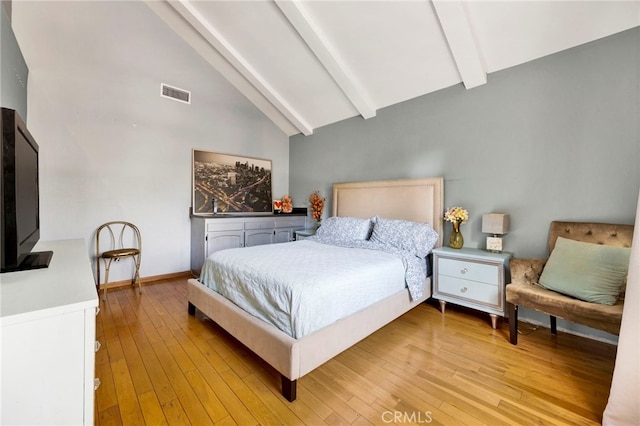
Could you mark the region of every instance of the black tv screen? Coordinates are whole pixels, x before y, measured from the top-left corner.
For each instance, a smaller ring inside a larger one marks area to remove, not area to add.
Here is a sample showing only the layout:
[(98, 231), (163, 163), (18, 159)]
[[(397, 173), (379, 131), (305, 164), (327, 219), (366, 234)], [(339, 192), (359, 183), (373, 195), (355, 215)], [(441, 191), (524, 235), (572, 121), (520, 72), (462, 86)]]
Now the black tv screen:
[(2, 108), (1, 120), (2, 132), (2, 145), (1, 198), (0, 214), (2, 236), (0, 250), (1, 272), (7, 272), (48, 267), (51, 258), (52, 252), (31, 252), (40, 237), (39, 202), (39, 147), (18, 114), (13, 110), (6, 108)]

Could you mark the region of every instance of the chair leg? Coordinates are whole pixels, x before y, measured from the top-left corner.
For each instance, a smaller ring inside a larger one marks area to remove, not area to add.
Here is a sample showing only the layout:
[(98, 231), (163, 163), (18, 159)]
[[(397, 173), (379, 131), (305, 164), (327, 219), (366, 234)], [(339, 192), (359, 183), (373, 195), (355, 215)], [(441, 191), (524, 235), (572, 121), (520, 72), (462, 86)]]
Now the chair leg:
[(110, 259), (105, 262), (105, 282), (102, 284), (103, 288), (102, 300), (105, 301), (107, 300), (107, 284), (109, 280), (109, 272), (111, 263), (111, 259)]
[(557, 335), (556, 317), (551, 315), (550, 316), (550, 320), (551, 334), (553, 335)]
[(507, 303), (508, 311), (509, 326), (510, 344), (517, 345), (518, 334), (518, 329), (517, 325), (518, 319), (518, 305), (510, 304), (512, 303)]
[(143, 290), (142, 289), (142, 285), (140, 279), (139, 273), (140, 263), (140, 256), (137, 256), (135, 262), (135, 271), (134, 280), (133, 284), (138, 286), (138, 290), (139, 294), (142, 294)]
[(100, 273), (101, 265), (100, 267), (101, 260), (97, 255), (96, 257), (96, 271), (97, 275), (96, 288), (98, 292), (98, 295), (100, 292)]

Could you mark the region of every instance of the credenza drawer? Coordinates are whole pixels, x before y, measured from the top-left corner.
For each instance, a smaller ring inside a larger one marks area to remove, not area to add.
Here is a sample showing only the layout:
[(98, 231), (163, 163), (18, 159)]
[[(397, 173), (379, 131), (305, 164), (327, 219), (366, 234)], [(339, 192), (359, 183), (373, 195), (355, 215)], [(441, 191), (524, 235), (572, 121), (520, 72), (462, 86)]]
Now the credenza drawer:
[(245, 223), (244, 228), (246, 230), (274, 229), (275, 227), (275, 222), (272, 220), (265, 220), (267, 221), (260, 220), (262, 221), (249, 222), (249, 221)]
[(461, 279), (440, 274), (436, 291), (438, 295), (448, 295), (463, 300), (467, 300), (471, 302), (489, 305), (497, 308), (502, 306), (500, 295), (499, 287), (495, 285)]
[(276, 228), (304, 228), (306, 223), (306, 217), (294, 216), (292, 217), (280, 217), (276, 218), (275, 223)]
[(212, 221), (206, 224), (206, 232), (231, 231), (239, 230), (243, 230), (244, 225), (243, 222), (232, 221), (221, 219), (220, 220)]
[(439, 258), (437, 266), (439, 275), (462, 279), (475, 281), (497, 286), (499, 282), (499, 276), (501, 265), (481, 263), (457, 259)]

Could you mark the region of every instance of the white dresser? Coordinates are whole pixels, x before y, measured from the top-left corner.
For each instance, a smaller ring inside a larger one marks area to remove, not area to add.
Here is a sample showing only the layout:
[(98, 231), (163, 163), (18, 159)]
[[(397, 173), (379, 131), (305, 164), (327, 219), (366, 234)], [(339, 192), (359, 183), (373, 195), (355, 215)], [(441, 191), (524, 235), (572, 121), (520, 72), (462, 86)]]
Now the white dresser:
[(442, 313), (444, 313), (447, 302), (479, 310), (490, 314), (493, 329), (497, 327), (497, 316), (505, 317), (505, 286), (509, 279), (509, 265), (510, 253), (494, 253), (483, 250), (470, 248), (454, 249), (447, 247), (442, 247), (433, 250), (434, 277), (433, 298), (439, 300)]
[(38, 242), (35, 251), (54, 251), (49, 268), (0, 274), (0, 352), (1, 376), (0, 425), (93, 425), (94, 407), (94, 386), (96, 337), (96, 315), (99, 302), (85, 242), (80, 239), (43, 242)]

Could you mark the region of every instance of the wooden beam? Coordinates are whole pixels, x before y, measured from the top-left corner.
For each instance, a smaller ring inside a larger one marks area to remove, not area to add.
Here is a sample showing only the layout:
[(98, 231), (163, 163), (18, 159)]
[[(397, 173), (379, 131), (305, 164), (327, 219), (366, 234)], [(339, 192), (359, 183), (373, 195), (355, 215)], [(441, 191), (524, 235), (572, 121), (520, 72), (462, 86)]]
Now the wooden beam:
[(341, 59), (339, 53), (331, 44), (321, 30), (315, 23), (309, 13), (305, 11), (299, 0), (275, 0), (276, 4), (301, 37), (349, 100), (352, 104), (365, 119), (376, 116), (376, 110), (366, 94), (364, 89), (358, 84), (358, 80)]
[(468, 89), (486, 84), (487, 80), (487, 76), (475, 35), (469, 21), (466, 9), (462, 0), (433, 0), (433, 4), (451, 52), (465, 87)]

